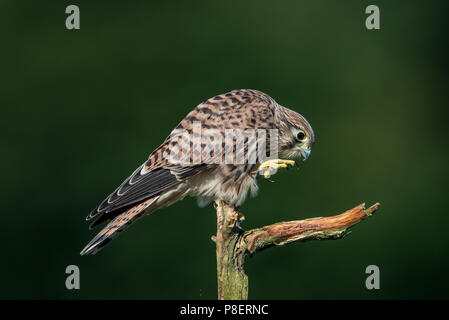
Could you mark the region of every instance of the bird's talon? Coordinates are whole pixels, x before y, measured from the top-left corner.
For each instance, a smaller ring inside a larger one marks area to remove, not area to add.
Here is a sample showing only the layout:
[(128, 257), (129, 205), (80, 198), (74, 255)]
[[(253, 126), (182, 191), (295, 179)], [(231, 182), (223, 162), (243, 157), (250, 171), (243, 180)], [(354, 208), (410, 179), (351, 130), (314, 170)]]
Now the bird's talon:
[(263, 173), (264, 178), (268, 181), (272, 182), (274, 182), (269, 179), (271, 177), (271, 173), (280, 168), (284, 168), (288, 169), (291, 165), (292, 167), (297, 164), (296, 163), (295, 161), (291, 160), (275, 159), (270, 160), (266, 161), (259, 166), (259, 171)]
[(228, 223), (230, 227), (234, 227), (236, 223), (237, 222), (239, 217), (237, 212), (233, 211), (228, 217)]
[(239, 207), (235, 207), (234, 210), (236, 211), (234, 211), (237, 215), (237, 221), (240, 222), (244, 221), (245, 220), (245, 216), (239, 211)]
[(263, 174), (264, 178), (267, 179), (271, 177), (270, 171), (269, 170), (265, 170)]

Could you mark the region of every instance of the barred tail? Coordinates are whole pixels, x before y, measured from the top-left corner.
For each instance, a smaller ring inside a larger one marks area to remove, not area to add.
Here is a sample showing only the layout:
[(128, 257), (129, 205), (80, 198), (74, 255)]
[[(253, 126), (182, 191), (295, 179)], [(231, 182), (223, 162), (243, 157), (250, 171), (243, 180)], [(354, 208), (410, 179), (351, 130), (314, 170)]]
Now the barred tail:
[(108, 244), (111, 241), (117, 237), (121, 232), (127, 228), (140, 217), (142, 216), (143, 212), (157, 200), (160, 197), (158, 196), (148, 199), (141, 203), (118, 215), (114, 218), (92, 239), (80, 253), (82, 255), (95, 254)]

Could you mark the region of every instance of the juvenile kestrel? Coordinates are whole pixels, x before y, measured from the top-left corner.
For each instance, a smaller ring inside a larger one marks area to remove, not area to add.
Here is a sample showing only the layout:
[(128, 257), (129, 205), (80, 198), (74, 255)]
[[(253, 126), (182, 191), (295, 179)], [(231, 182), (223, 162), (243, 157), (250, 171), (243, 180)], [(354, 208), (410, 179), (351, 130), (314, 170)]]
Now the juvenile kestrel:
[(86, 220), (97, 219), (90, 225), (90, 229), (105, 221), (109, 222), (87, 245), (81, 252), (81, 255), (96, 253), (128, 227), (140, 217), (182, 199), (187, 195), (199, 197), (205, 202), (220, 199), (237, 208), (242, 204), (249, 190), (257, 191), (256, 176), (259, 171), (267, 181), (277, 168), (285, 168), (296, 163), (292, 160), (265, 157), (269, 148), (280, 158), (293, 159), (301, 157), (305, 160), (309, 157), (315, 138), (311, 126), (303, 116), (279, 104), (267, 94), (254, 90), (242, 89), (215, 96), (200, 104), (183, 119), (162, 144), (151, 153), (148, 160), (143, 164), (108, 197), (87, 216)]

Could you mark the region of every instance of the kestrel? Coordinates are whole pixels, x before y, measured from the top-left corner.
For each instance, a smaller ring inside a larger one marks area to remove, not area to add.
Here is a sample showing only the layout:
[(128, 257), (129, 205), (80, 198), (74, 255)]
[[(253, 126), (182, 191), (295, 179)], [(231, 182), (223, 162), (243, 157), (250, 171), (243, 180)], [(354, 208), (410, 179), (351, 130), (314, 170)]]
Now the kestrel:
[[(237, 208), (243, 203), (250, 189), (253, 194), (257, 191), (256, 177), (259, 172), (267, 181), (278, 168), (287, 168), (295, 163), (292, 159), (299, 158), (308, 159), (315, 140), (314, 133), (308, 121), (298, 113), (280, 105), (267, 94), (256, 90), (242, 89), (215, 96), (200, 104), (184, 118), (160, 146), (151, 153), (148, 160), (143, 164), (87, 216), (86, 220), (97, 219), (89, 226), (92, 228), (107, 220), (107, 225), (93, 238), (81, 252), (81, 255), (96, 253), (139, 218), (182, 199), (187, 195), (197, 197), (204, 202), (220, 199)], [(277, 157), (267, 157), (267, 149), (273, 150)]]

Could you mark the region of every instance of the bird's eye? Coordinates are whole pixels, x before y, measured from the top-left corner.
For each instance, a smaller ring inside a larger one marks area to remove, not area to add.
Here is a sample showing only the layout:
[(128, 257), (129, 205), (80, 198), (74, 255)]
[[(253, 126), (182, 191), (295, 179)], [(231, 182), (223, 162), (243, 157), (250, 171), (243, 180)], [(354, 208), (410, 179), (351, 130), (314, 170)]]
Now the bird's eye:
[(305, 133), (304, 132), (300, 130), (296, 135), (296, 140), (300, 142), (304, 140), (306, 137)]

